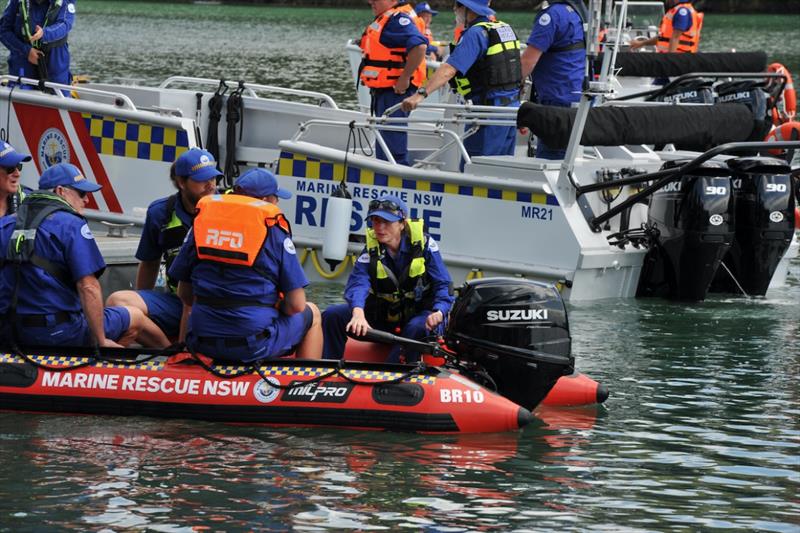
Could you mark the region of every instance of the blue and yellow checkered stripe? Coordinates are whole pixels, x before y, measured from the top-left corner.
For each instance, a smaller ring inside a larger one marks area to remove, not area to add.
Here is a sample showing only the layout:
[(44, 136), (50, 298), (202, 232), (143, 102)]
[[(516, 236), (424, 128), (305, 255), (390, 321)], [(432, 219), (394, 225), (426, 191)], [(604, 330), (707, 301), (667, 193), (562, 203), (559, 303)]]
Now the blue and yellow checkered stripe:
[[(281, 376), (314, 378), (330, 373), (331, 368), (319, 367), (278, 367), (265, 365), (260, 368), (261, 372), (267, 376), (277, 377)], [(387, 381), (397, 379), (403, 376), (403, 373), (371, 370), (353, 369), (343, 369), (342, 373), (350, 379), (364, 380)], [(223, 375), (234, 375), (246, 372), (251, 367), (237, 366), (215, 366), (214, 370)], [(435, 382), (435, 376), (426, 375), (420, 376), (411, 376), (407, 381), (420, 383), (431, 384)]]
[(188, 149), (188, 135), (186, 131), (178, 129), (139, 123), (113, 117), (84, 113), (82, 116), (96, 151), (101, 154), (172, 163), (176, 158)]
[[(92, 358), (86, 357), (81, 357), (50, 355), (28, 355), (30, 359), (38, 364), (49, 367), (60, 368), (68, 368), (86, 364), (90, 362)], [(137, 364), (121, 364), (104, 361), (98, 362), (89, 366), (97, 368), (130, 369), (157, 371), (163, 369), (164, 363), (161, 361), (152, 360)], [(20, 357), (12, 354), (0, 354), (0, 363), (24, 363), (27, 362)]]
[[(471, 196), (509, 201), (557, 206), (558, 202), (555, 196), (542, 193), (533, 193), (489, 187), (469, 186), (421, 180), (404, 179), (400, 177), (377, 173), (371, 170), (348, 166), (347, 173), (347, 183), (385, 187), (393, 189)], [(344, 164), (325, 161), (290, 152), (282, 151), (279, 161), (278, 173), (285, 176), (332, 181), (341, 181)]]

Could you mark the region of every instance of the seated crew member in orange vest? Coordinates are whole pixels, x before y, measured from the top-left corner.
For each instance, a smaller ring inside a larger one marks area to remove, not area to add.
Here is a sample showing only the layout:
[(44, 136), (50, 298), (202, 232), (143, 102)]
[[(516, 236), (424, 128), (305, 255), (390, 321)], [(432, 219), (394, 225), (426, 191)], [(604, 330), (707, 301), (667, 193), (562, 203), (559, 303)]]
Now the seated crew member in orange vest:
[(291, 198), (291, 192), (280, 188), (273, 174), (260, 167), (244, 173), (235, 183), (233, 194), (206, 196), (199, 200), (194, 224), (168, 273), (178, 281), (178, 294), (185, 306), (181, 329), (189, 349), (217, 359), (249, 362), (296, 353), (297, 358), (320, 359), (322, 350), (322, 334), (320, 313), (316, 305), (307, 301), (304, 288), (308, 283), (296, 254), (288, 222), (277, 205), (279, 198)]
[[(362, 84), (370, 88), (372, 98), (371, 109), (373, 115), (380, 116), (384, 114), (385, 110), (399, 103), (405, 98), (413, 94), (425, 83), (426, 75), (425, 54), (428, 42), (417, 26), (418, 18), (406, 4), (400, 5), (397, 0), (368, 0), (376, 19), (365, 30), (360, 43), (362, 51), (362, 62), (359, 68), (359, 79)], [(403, 131), (380, 131), (389, 150), (397, 163), (408, 165), (407, 146), (407, 133)], [(381, 147), (376, 145), (376, 158), (387, 159)], [(391, 117), (407, 117), (408, 113), (398, 109)]]
[(657, 37), (635, 40), (630, 43), (630, 49), (635, 50), (643, 46), (655, 46), (658, 53), (697, 53), (699, 48), (700, 34), (702, 28), (703, 18), (702, 13), (697, 12), (690, 2), (678, 0), (665, 0), (665, 5), (668, 10), (662, 20)]

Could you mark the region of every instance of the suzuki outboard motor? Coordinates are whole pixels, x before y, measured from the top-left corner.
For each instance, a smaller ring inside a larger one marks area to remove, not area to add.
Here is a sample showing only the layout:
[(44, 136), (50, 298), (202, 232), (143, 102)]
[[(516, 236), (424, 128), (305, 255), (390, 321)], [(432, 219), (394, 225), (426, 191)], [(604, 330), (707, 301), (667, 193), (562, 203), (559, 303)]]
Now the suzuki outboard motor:
[[(717, 163), (708, 162), (655, 192), (650, 198), (647, 223), (655, 229), (657, 234), (644, 261), (636, 296), (658, 296), (680, 300), (699, 301), (704, 299), (721, 261), (733, 242), (735, 214), (730, 170)], [(686, 162), (667, 162), (661, 169), (674, 168)]]
[(753, 80), (744, 80), (720, 83), (716, 87), (717, 94), (716, 103), (734, 103), (745, 104), (750, 108), (754, 115), (755, 122), (751, 140), (762, 140), (769, 132), (772, 126), (772, 119), (768, 108), (769, 96), (766, 91), (766, 82)]
[(708, 104), (714, 103), (714, 94), (712, 88), (713, 80), (701, 79), (690, 79), (678, 84), (672, 87), (668, 90), (653, 97), (647, 100), (672, 103), (685, 103)]
[[(451, 311), (449, 322), (445, 335), (447, 346), (455, 351), (459, 360), (480, 381), (496, 386), (496, 391), (531, 411), (541, 402), (561, 376), (571, 374), (574, 367), (567, 315), (564, 303), (558, 290), (552, 285), (519, 278), (487, 278), (468, 282), (460, 289), (460, 293)], [(481, 370), (485, 371), (489, 379), (481, 379)]]
[(744, 292), (749, 295), (764, 295), (779, 263), (790, 244), (794, 233), (795, 202), (789, 165), (782, 160), (764, 157), (730, 159), (727, 163), (733, 174), (733, 186), (736, 208), (736, 224), (734, 241), (723, 261), (730, 272), (720, 268), (711, 287), (712, 292)]

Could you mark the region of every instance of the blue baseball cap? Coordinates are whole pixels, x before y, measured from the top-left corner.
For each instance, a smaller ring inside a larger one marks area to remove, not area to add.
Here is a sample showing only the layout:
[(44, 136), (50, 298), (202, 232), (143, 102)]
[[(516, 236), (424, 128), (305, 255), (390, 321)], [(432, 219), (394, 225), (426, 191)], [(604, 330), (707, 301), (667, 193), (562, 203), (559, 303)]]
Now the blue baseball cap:
[(369, 203), (369, 210), (367, 215), (368, 223), (371, 227), (370, 217), (377, 216), (389, 222), (395, 222), (408, 217), (408, 208), (404, 201), (395, 195), (388, 194), (384, 194)]
[(285, 189), (280, 188), (276, 178), (273, 173), (261, 167), (248, 170), (237, 179), (234, 184), (234, 193), (241, 194), (258, 198), (262, 198), (271, 195), (275, 195), (283, 199), (287, 199), (292, 197), (292, 193)]
[(418, 14), (424, 13), (426, 12), (430, 13), (434, 16), (438, 15), (438, 11), (431, 8), (428, 2), (420, 2), (414, 7), (414, 11)]
[(4, 141), (0, 141), (0, 166), (5, 167), (14, 167), (23, 162), (27, 162), (31, 160), (31, 156), (17, 152), (11, 145)]
[(53, 189), (58, 186), (68, 187), (85, 192), (96, 192), (100, 190), (102, 186), (87, 180), (76, 166), (69, 163), (59, 163), (47, 169), (41, 174), (38, 187), (42, 190), (46, 190)]
[(456, 3), (460, 4), (464, 6), (468, 9), (479, 15), (484, 16), (490, 16), (495, 14), (495, 11), (490, 8), (489, 7), (490, 0), (456, 0)]
[(208, 181), (224, 174), (216, 168), (216, 160), (210, 152), (199, 148), (192, 148), (179, 156), (175, 163), (175, 175), (182, 177), (188, 178), (194, 181), (201, 182)]

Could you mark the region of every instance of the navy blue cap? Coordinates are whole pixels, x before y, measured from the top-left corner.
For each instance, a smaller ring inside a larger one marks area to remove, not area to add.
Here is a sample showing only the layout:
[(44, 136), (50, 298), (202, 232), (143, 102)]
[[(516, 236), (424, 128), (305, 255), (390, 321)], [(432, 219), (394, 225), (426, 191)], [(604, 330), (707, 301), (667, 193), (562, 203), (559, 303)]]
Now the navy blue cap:
[(271, 195), (275, 195), (283, 199), (287, 199), (292, 197), (292, 193), (285, 189), (279, 187), (277, 179), (270, 171), (260, 167), (248, 170), (237, 179), (234, 184), (234, 193), (260, 198)]
[[(396, 195), (388, 194), (383, 194), (376, 199), (371, 201), (369, 205), (369, 210), (367, 216), (368, 219), (373, 216), (377, 216), (389, 222), (395, 222), (408, 217), (408, 208), (404, 201)], [(389, 204), (393, 203), (396, 208), (392, 208)]]
[(460, 4), (464, 6), (475, 13), (482, 16), (490, 16), (495, 14), (495, 11), (489, 7), (490, 0), (456, 0), (456, 3)]
[(216, 160), (210, 152), (199, 148), (192, 148), (179, 156), (175, 163), (175, 175), (182, 177), (188, 178), (194, 181), (201, 182), (208, 181), (224, 174), (216, 168)]
[(70, 187), (77, 190), (87, 192), (96, 192), (100, 190), (102, 186), (87, 180), (76, 166), (69, 163), (59, 163), (47, 169), (41, 174), (38, 187), (43, 190), (53, 189), (58, 186)]
[(438, 11), (431, 8), (428, 2), (420, 2), (414, 7), (414, 11), (418, 14), (424, 13), (426, 12), (430, 13), (434, 16), (438, 15)]
[(5, 167), (14, 167), (23, 162), (27, 162), (31, 160), (31, 156), (16, 151), (11, 145), (4, 141), (0, 141), (0, 166)]

